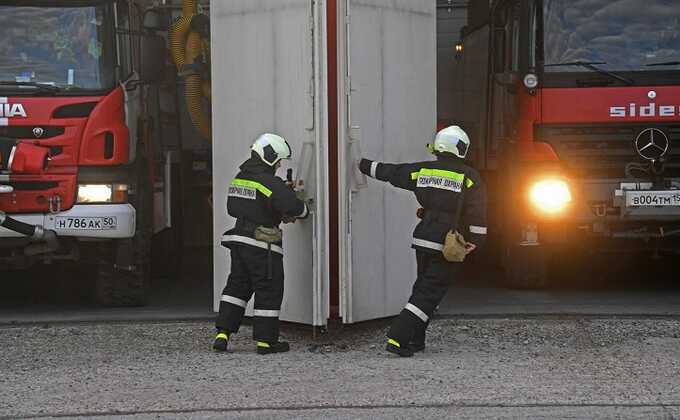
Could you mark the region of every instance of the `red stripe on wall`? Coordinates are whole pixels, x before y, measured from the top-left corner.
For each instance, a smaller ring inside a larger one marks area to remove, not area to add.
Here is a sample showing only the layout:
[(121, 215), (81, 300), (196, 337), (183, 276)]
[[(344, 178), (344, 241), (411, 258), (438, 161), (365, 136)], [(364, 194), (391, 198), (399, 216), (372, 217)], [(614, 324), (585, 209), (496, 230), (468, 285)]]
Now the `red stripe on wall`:
[(329, 193), (330, 197), (329, 204), (329, 230), (330, 288), (329, 292), (330, 304), (330, 318), (339, 318), (339, 259), (338, 204), (338, 128), (337, 63), (337, 7), (336, 0), (327, 0), (327, 16), (328, 84), (328, 93), (329, 131), (328, 135), (329, 143), (328, 147), (329, 175)]

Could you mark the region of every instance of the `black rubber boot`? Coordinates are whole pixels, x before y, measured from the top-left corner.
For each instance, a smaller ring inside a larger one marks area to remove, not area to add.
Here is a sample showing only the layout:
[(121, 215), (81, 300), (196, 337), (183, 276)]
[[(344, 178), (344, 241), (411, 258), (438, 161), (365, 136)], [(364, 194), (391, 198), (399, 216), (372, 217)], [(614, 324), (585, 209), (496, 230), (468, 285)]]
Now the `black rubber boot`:
[(388, 342), (386, 346), (386, 350), (391, 353), (395, 354), (401, 357), (412, 357), (414, 354), (413, 350), (408, 346), (402, 346), (396, 341), (392, 339), (388, 339)]
[(214, 341), (213, 345), (213, 349), (216, 351), (223, 352), (227, 351), (228, 343), (229, 339), (229, 335), (226, 331), (222, 330), (220, 330), (217, 334)]
[(430, 319), (423, 325), (418, 327), (408, 345), (414, 352), (420, 352), (425, 349), (426, 331), (430, 323)]
[(270, 343), (262, 341), (257, 341), (257, 353), (261, 355), (287, 352), (291, 349), (288, 343), (279, 341), (274, 343)]

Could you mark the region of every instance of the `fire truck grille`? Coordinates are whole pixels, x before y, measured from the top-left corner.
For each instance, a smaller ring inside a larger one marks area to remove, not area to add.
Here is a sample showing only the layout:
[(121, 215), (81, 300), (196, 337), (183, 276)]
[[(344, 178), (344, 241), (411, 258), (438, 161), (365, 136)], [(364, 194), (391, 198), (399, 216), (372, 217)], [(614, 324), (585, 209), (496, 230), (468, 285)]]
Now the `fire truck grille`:
[[(65, 127), (45, 126), (6, 126), (4, 127), (0, 127), (0, 136), (15, 139), (30, 140), (28, 139), (42, 140), (63, 135), (65, 131)], [(36, 131), (37, 128), (41, 129), (43, 131)], [(35, 135), (40, 132), (39, 136)]]
[(680, 176), (680, 123), (667, 124), (657, 123), (639, 124), (598, 125), (544, 125), (536, 127), (536, 139), (547, 143), (551, 145), (561, 160), (574, 175), (582, 177), (619, 178), (625, 176), (625, 166), (631, 162), (645, 162), (635, 151), (634, 140), (641, 131), (648, 128), (657, 128), (663, 130), (670, 140), (670, 146), (666, 158), (666, 176)]

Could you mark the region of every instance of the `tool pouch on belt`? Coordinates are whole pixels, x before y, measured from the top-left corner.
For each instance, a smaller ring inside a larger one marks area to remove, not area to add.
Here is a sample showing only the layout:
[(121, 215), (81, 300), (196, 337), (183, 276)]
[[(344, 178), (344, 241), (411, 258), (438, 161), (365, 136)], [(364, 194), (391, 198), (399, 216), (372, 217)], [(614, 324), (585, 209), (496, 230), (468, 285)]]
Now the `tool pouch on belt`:
[(256, 240), (264, 242), (270, 245), (273, 243), (281, 242), (282, 238), (282, 230), (276, 227), (269, 228), (262, 226), (258, 226), (254, 232), (254, 236)]
[[(463, 236), (459, 231), (452, 228), (446, 235), (442, 252), (445, 259), (450, 262), (463, 262), (467, 254), (466, 247), (467, 242)], [(460, 222), (464, 203), (465, 181), (466, 181), (464, 176), (461, 187), (461, 194), (459, 200), (455, 218), (452, 222), (452, 226), (458, 226)]]
[(271, 246), (272, 243), (277, 243), (282, 241), (282, 231), (278, 227), (274, 227), (270, 228), (262, 226), (258, 226), (254, 231), (254, 235), (256, 240), (261, 241), (267, 243), (268, 247), (267, 260), (267, 279), (270, 280), (272, 279), (272, 269)]
[(449, 231), (446, 236), (442, 252), (446, 260), (450, 262), (463, 262), (466, 256), (466, 241), (462, 234), (457, 231)]

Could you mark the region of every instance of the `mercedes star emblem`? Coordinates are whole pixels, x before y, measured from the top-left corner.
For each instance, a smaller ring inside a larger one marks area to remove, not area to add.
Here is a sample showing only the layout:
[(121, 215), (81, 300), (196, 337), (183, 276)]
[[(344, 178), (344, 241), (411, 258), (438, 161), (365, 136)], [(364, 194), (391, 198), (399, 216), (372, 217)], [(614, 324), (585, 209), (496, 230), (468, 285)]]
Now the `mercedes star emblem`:
[(635, 148), (638, 154), (643, 158), (647, 160), (654, 161), (658, 160), (666, 154), (669, 148), (670, 144), (669, 140), (665, 132), (657, 128), (648, 128), (639, 133), (634, 142)]
[(40, 127), (35, 127), (33, 130), (33, 134), (35, 137), (36, 138), (40, 138), (42, 137), (44, 133), (44, 129)]

